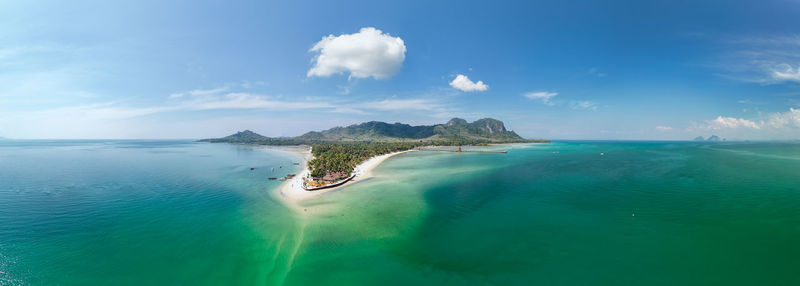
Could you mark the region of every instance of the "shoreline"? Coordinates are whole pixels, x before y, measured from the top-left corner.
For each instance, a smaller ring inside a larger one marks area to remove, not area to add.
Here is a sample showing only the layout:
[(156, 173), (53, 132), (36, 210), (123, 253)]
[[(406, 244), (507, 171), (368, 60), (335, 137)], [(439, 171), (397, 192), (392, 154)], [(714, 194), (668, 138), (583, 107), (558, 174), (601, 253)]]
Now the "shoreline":
[(307, 168), (308, 161), (312, 158), (311, 147), (301, 152), (305, 155), (300, 165), (302, 169), (295, 177), (284, 182), (276, 191), (276, 195), (287, 203), (287, 205), (299, 212), (304, 212), (297, 203), (333, 191), (338, 190), (354, 183), (374, 177), (372, 171), (384, 161), (396, 155), (414, 151), (413, 149), (385, 154), (373, 157), (362, 162), (353, 169), (354, 178), (342, 185), (324, 189), (312, 191), (308, 191), (302, 188), (302, 179), (311, 172)]

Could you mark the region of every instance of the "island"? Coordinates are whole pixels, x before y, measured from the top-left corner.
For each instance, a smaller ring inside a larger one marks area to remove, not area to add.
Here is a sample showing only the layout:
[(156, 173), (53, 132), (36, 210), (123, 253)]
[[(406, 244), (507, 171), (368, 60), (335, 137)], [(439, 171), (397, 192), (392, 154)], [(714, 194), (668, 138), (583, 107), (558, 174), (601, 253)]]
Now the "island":
[(284, 146), (294, 146), (299, 145), (310, 146), (310, 153), (303, 172), (296, 177), (300, 180), (290, 183), (295, 189), (300, 188), (306, 191), (315, 191), (339, 186), (364, 173), (390, 156), (428, 146), (483, 146), (491, 144), (518, 143), (548, 143), (548, 140), (523, 138), (513, 131), (507, 129), (502, 121), (490, 118), (481, 119), (470, 123), (460, 118), (454, 118), (443, 124), (414, 126), (408, 124), (373, 121), (342, 127), (336, 127), (322, 131), (312, 131), (296, 137), (275, 138), (263, 136), (249, 130), (242, 131), (226, 137), (198, 140), (202, 142)]
[(703, 141), (714, 142), (727, 141), (727, 139), (719, 137), (720, 136), (714, 135), (712, 135), (706, 139), (702, 136), (699, 136), (693, 139), (693, 141)]

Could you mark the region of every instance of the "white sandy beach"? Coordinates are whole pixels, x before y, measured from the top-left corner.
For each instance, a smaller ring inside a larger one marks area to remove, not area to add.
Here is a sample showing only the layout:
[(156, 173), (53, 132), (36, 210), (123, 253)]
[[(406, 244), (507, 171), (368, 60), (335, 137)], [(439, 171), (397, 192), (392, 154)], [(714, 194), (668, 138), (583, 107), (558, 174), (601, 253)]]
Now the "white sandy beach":
[(285, 181), (278, 189), (278, 195), (290, 204), (295, 206), (300, 201), (333, 191), (372, 177), (372, 170), (390, 157), (400, 154), (413, 151), (409, 150), (391, 153), (373, 157), (361, 163), (354, 168), (355, 177), (351, 181), (339, 186), (331, 188), (313, 191), (307, 191), (302, 188), (302, 180), (310, 172), (307, 167), (307, 163), (312, 157), (310, 148), (304, 152), (304, 158), (301, 164), (302, 171), (296, 175), (293, 179)]

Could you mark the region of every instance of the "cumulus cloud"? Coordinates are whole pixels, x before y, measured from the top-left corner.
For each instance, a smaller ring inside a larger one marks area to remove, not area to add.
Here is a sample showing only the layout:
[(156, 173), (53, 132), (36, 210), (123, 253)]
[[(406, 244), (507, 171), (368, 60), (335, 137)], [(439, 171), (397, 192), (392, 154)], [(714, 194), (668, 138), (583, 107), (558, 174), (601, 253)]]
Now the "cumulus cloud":
[(450, 82), (450, 86), (465, 92), (481, 91), (485, 91), (490, 87), (481, 81), (474, 82), (464, 75), (458, 74), (454, 80)]
[(706, 121), (708, 128), (717, 130), (727, 128), (734, 129), (741, 128), (745, 128), (760, 129), (759, 124), (753, 121), (741, 118), (727, 117), (719, 116), (715, 119)]
[(669, 131), (673, 130), (673, 128), (669, 126), (656, 126), (655, 129), (659, 131)]
[(795, 129), (800, 128), (800, 109), (789, 108), (790, 110), (786, 112), (780, 113), (776, 113), (770, 114), (767, 118), (765, 125), (772, 128), (791, 128)]
[(393, 76), (401, 67), (405, 59), (406, 47), (402, 39), (390, 35), (372, 27), (366, 27), (355, 33), (336, 36), (332, 35), (325, 36), (311, 48), (310, 52), (318, 53), (313, 60), (314, 65), (307, 73), (308, 77), (316, 76), (327, 77), (336, 74), (349, 73), (349, 77), (360, 78), (372, 77), (376, 79), (384, 79)]
[(523, 94), (523, 96), (529, 99), (536, 100), (541, 100), (542, 103), (547, 105), (551, 106), (555, 104), (550, 100), (554, 97), (558, 95), (558, 93), (554, 92), (530, 92)]
[(768, 114), (759, 118), (758, 121), (739, 118), (719, 116), (715, 119), (711, 120), (707, 120), (705, 125), (701, 126), (705, 129), (712, 129), (716, 130), (723, 129), (759, 129), (780, 130), (800, 129), (800, 109), (790, 108), (789, 111), (783, 112), (776, 112)]
[(732, 117), (719, 116), (712, 120), (706, 120), (699, 124), (693, 123), (686, 131), (699, 132), (715, 131), (714, 134), (732, 136), (742, 139), (746, 138), (753, 139), (788, 139), (795, 140), (800, 139), (800, 108), (789, 108), (789, 110), (784, 112), (774, 112), (760, 115), (756, 118), (749, 119)]

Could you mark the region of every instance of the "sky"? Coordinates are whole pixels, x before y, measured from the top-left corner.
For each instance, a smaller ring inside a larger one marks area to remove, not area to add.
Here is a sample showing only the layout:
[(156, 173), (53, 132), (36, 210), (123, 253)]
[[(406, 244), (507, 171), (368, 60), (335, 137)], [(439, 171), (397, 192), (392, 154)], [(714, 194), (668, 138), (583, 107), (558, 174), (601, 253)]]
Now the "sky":
[(0, 136), (8, 138), (74, 139), (198, 138), (221, 137), (247, 128), (266, 136), (295, 136), (311, 131), (375, 120), (416, 125), (443, 123), (456, 116), (471, 121), (490, 116), (505, 122), (506, 127), (527, 138), (584, 139), (690, 140), (697, 136), (717, 135), (733, 140), (800, 140), (800, 0), (734, 1), (268, 1), (0, 1)]

